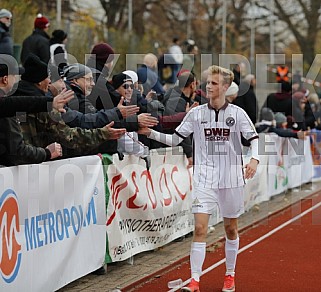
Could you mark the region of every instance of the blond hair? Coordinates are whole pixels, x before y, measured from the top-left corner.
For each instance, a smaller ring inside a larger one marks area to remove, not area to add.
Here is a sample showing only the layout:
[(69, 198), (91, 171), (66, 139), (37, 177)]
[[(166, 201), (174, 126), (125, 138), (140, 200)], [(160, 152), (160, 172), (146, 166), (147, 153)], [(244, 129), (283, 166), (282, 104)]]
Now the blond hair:
[(232, 71), (228, 69), (215, 65), (213, 65), (208, 68), (208, 74), (219, 74), (223, 76), (224, 84), (232, 85), (231, 84), (234, 78), (234, 75)]

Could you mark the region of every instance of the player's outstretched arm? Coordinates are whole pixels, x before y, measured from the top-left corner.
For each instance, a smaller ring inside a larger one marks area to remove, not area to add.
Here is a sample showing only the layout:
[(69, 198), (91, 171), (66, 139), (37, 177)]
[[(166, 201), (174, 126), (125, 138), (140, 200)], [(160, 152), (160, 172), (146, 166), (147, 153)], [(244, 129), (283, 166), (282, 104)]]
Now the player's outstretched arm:
[(146, 135), (149, 139), (152, 139), (167, 145), (170, 146), (176, 146), (182, 142), (184, 140), (176, 134), (167, 134), (152, 130), (153, 129), (147, 128), (140, 128), (138, 132), (138, 134)]

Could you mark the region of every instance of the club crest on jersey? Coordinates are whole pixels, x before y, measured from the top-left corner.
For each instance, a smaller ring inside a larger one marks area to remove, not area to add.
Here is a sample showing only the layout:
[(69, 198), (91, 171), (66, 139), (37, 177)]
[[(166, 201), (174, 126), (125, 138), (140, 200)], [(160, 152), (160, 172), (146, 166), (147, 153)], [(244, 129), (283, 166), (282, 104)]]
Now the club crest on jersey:
[(235, 123), (235, 119), (232, 117), (228, 117), (226, 120), (226, 125), (230, 127), (232, 127)]

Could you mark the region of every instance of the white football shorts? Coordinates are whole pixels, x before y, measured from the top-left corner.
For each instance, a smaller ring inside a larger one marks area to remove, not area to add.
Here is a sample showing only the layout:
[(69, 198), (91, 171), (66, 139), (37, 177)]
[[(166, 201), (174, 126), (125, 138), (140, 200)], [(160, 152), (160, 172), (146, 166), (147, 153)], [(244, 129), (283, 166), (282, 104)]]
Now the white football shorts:
[(192, 213), (200, 213), (211, 214), (216, 204), (218, 205), (220, 212), (222, 217), (227, 218), (237, 218), (244, 213), (244, 187), (229, 188), (223, 189), (212, 189), (199, 187), (195, 187), (192, 192)]

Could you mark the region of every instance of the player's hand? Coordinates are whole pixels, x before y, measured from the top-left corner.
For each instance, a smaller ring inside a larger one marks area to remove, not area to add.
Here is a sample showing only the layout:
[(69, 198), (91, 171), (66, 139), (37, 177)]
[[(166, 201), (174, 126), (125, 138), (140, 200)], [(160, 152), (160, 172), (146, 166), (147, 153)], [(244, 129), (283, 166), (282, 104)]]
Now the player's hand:
[(244, 177), (245, 179), (249, 179), (253, 178), (256, 172), (258, 163), (259, 163), (257, 159), (251, 158), (249, 163), (245, 165), (244, 169), (245, 169)]
[(192, 168), (193, 166), (193, 157), (191, 157), (187, 158), (188, 161), (187, 168)]
[(147, 113), (143, 113), (139, 115), (138, 116), (138, 120), (139, 128), (152, 127), (156, 126), (158, 123), (158, 119), (150, 115), (152, 114)]
[(130, 116), (134, 115), (139, 111), (139, 107), (135, 105), (126, 105), (128, 106), (123, 105), (124, 99), (124, 97), (122, 96), (118, 105), (117, 106), (121, 113), (123, 118), (125, 119)]
[(151, 132), (151, 129), (147, 127), (142, 127), (144, 128), (140, 128), (137, 132), (137, 133), (142, 135), (149, 136)]

